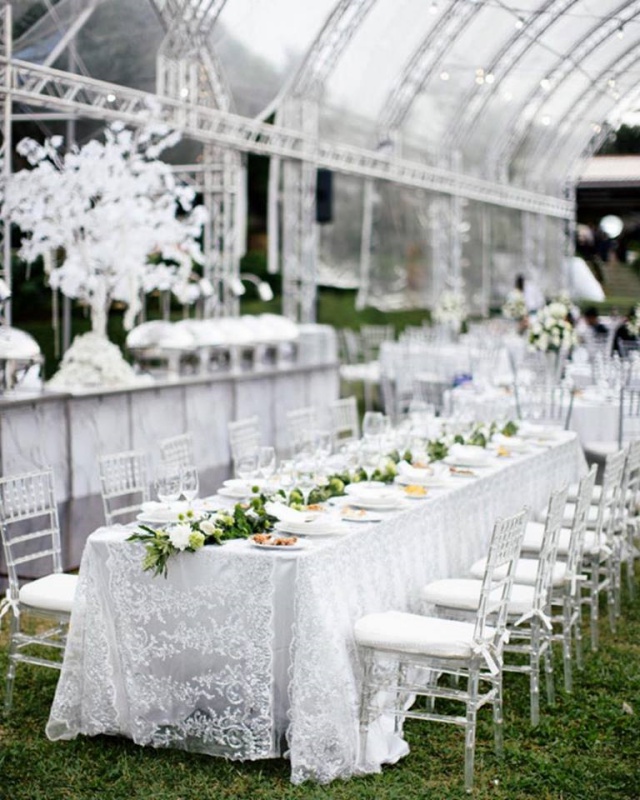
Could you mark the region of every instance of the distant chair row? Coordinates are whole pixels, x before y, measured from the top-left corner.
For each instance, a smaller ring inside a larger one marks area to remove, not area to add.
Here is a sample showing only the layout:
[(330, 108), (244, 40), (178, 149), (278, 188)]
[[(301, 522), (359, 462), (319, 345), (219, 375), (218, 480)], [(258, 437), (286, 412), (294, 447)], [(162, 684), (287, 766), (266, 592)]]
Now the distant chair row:
[[(351, 441), (357, 440), (360, 435), (360, 429), (356, 397), (349, 397), (334, 401), (329, 404), (329, 428), (334, 448)], [(230, 449), (234, 463), (245, 454), (261, 445), (261, 435), (258, 415), (228, 423)], [(295, 452), (311, 432), (316, 429), (318, 424), (316, 407), (308, 406), (286, 412), (288, 448), (291, 452)]]

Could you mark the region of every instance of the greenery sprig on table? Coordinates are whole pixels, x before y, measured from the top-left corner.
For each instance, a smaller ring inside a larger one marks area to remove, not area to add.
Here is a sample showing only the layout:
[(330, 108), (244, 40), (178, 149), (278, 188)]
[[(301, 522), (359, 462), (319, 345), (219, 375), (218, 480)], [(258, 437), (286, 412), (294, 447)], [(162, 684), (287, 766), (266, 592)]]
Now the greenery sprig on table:
[[(254, 486), (254, 494), (248, 502), (236, 504), (233, 509), (197, 514), (192, 510), (179, 514), (175, 523), (168, 524), (163, 528), (154, 528), (147, 525), (140, 525), (140, 529), (128, 537), (128, 541), (138, 541), (144, 543), (146, 552), (142, 566), (144, 570), (166, 577), (170, 557), (180, 552), (194, 552), (208, 545), (219, 545), (226, 541), (242, 538), (246, 539), (254, 534), (272, 531), (276, 518), (267, 513), (265, 504), (269, 499)], [(497, 424), (485, 425), (475, 424), (468, 434), (443, 435), (439, 438), (425, 441), (425, 452), (430, 462), (442, 460), (447, 456), (451, 445), (457, 443), (486, 447), (491, 438), (498, 430), (505, 436), (516, 435), (519, 426), (513, 422), (509, 422), (500, 429)], [(310, 504), (323, 503), (333, 497), (344, 496), (347, 484), (367, 480), (367, 474), (358, 468), (354, 473), (345, 471), (328, 476), (323, 483), (312, 490), (308, 499)], [(387, 455), (382, 465), (373, 472), (370, 479), (388, 484), (393, 482), (398, 473), (396, 464), (402, 460), (412, 463), (412, 453), (408, 450), (403, 453), (395, 451)], [(304, 498), (302, 492), (294, 488), (288, 495), (280, 489), (274, 494), (286, 501), (294, 509), (303, 507)]]
[(127, 541), (139, 541), (145, 544), (146, 555), (143, 561), (143, 570), (152, 571), (154, 575), (167, 576), (167, 564), (170, 557), (180, 552), (195, 552), (206, 545), (219, 545), (232, 539), (247, 538), (256, 533), (270, 531), (276, 520), (265, 511), (266, 497), (261, 494), (255, 494), (247, 504), (236, 504), (232, 510), (222, 510), (211, 513), (197, 514), (192, 510), (179, 514), (176, 522), (159, 529), (144, 525), (129, 537)]

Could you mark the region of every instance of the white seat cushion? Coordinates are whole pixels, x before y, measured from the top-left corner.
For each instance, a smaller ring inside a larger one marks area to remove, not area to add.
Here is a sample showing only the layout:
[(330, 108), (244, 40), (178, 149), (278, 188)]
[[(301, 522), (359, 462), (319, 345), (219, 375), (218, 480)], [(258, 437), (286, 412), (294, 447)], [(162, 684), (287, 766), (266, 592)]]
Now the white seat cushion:
[[(482, 583), (481, 579), (446, 579), (433, 582), (424, 587), (420, 592), (422, 599), (426, 602), (436, 606), (465, 611), (476, 611), (480, 602)], [(508, 610), (509, 615), (523, 615), (533, 608), (534, 591), (533, 586), (513, 584)]]
[[(568, 491), (567, 499), (571, 502), (576, 502), (578, 498), (579, 483), (575, 483), (570, 485)], [(597, 504), (600, 500), (602, 492), (602, 487), (599, 485), (594, 486), (591, 500), (592, 504)]]
[[(542, 546), (545, 527), (543, 523), (531, 521), (527, 523), (521, 549), (525, 552), (539, 552)], [(600, 551), (599, 541), (593, 531), (587, 531), (585, 537), (583, 548), (585, 554), (592, 555)], [(562, 528), (560, 534), (558, 548), (558, 555), (564, 556), (568, 555), (571, 532), (569, 528)]]
[[(514, 583), (534, 586), (538, 569), (538, 560), (534, 558), (522, 558), (518, 560), (514, 579)], [(554, 565), (552, 575), (552, 586), (560, 586), (564, 583), (566, 572), (566, 564), (559, 562)], [(486, 567), (486, 558), (483, 558), (473, 564), (470, 570), (470, 574), (476, 578), (483, 578)], [(501, 567), (496, 569), (494, 573), (497, 579), (502, 578), (506, 573), (506, 567)]]
[[(365, 616), (357, 621), (355, 627), (355, 637), (358, 644), (381, 650), (411, 653), (442, 658), (465, 659), (471, 656), (473, 643), (474, 623), (423, 616), (399, 612), (392, 611)], [(492, 638), (495, 632), (488, 626), (485, 630), (488, 639)]]
[(46, 610), (70, 613), (72, 607), (78, 579), (77, 575), (72, 575), (61, 573), (54, 573), (38, 579), (26, 584), (20, 588), (19, 597), (20, 603), (32, 607)]
[[(563, 526), (567, 527), (571, 527), (575, 515), (576, 507), (575, 503), (567, 503), (563, 513)], [(598, 505), (590, 505), (587, 517), (587, 527), (594, 528), (597, 521)], [(610, 510), (606, 507), (603, 517), (603, 522), (606, 526), (610, 517)], [(546, 520), (547, 516), (547, 509), (539, 515), (542, 521)]]
[(588, 461), (590, 456), (596, 458), (604, 460), (609, 455), (618, 452), (620, 448), (617, 441), (592, 441), (592, 442), (583, 442), (583, 449)]

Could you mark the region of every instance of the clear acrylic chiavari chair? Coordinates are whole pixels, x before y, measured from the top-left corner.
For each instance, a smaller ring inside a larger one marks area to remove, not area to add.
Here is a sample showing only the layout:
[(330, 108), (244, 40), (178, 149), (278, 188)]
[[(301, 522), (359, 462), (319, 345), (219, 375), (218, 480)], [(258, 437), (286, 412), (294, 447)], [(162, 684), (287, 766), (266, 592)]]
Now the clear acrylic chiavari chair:
[(150, 497), (146, 458), (144, 454), (138, 451), (126, 451), (119, 453), (104, 455), (99, 458), (99, 468), (103, 505), (106, 524), (111, 525), (117, 522), (125, 523), (130, 521), (140, 510), (141, 503), (149, 501)]
[[(0, 530), (9, 583), (6, 596), (0, 605), (0, 618), (6, 613), (11, 613), (5, 699), (5, 713), (10, 713), (17, 663), (24, 663), (60, 669), (62, 653), (65, 647), (68, 624), (77, 584), (77, 576), (63, 573), (58, 515), (51, 469), (0, 479)], [(42, 577), (25, 581), (19, 574), (33, 570)]]
[(195, 464), (193, 435), (189, 432), (175, 436), (166, 438), (159, 442), (161, 460), (163, 464), (176, 466), (178, 469)]

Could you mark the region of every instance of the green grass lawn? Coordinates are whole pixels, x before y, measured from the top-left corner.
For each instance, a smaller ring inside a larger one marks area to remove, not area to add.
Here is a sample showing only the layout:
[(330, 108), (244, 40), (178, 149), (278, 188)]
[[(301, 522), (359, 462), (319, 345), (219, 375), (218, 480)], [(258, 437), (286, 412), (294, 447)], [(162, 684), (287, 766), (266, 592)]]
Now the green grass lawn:
[[(119, 737), (80, 738), (67, 742), (49, 742), (43, 734), (58, 675), (54, 671), (19, 665), (13, 716), (0, 725), (0, 799), (5, 800), (222, 800), (233, 798), (276, 800), (329, 798), (339, 800), (440, 800), (463, 797), (463, 735), (460, 729), (432, 723), (409, 721), (405, 728), (412, 752), (395, 766), (386, 766), (381, 774), (321, 786), (309, 783), (294, 788), (289, 781), (289, 764), (284, 760), (239, 763), (178, 751), (145, 749)], [(640, 798), (640, 600), (625, 600), (617, 633), (612, 635), (605, 620), (601, 625), (601, 646), (598, 654), (586, 653), (585, 671), (576, 675), (575, 692), (568, 697), (559, 690), (556, 707), (542, 705), (542, 724), (533, 731), (528, 723), (528, 684), (525, 676), (506, 674), (505, 759), (495, 759), (491, 742), (490, 710), (481, 711), (478, 736), (475, 798), (502, 800), (546, 799), (569, 800)], [(0, 638), (0, 671), (6, 669), (6, 623)], [(556, 661), (556, 685), (560, 686), (560, 661)]]

